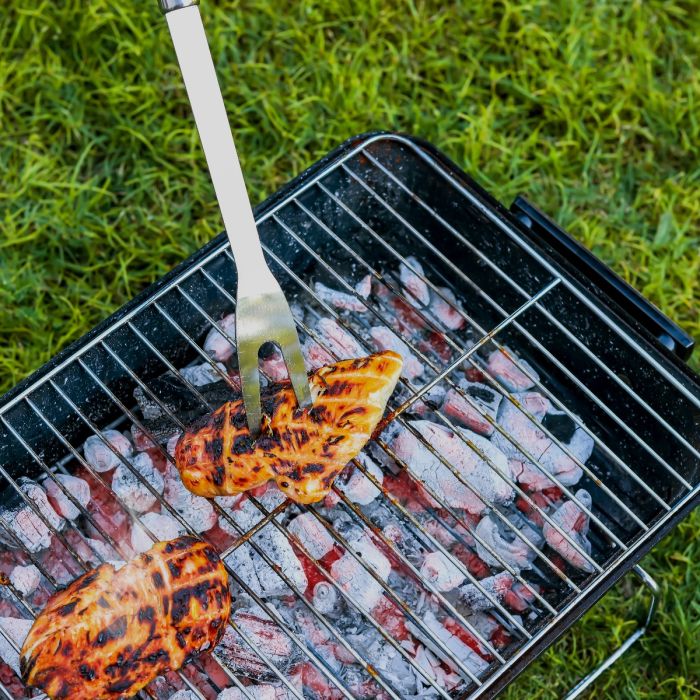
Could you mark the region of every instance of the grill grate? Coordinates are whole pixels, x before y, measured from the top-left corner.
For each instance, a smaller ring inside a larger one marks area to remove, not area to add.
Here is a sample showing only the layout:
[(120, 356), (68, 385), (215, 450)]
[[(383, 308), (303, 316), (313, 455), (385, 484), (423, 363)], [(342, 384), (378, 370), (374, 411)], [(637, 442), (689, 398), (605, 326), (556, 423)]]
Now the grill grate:
[[(489, 669), (480, 674), (437, 636), (401, 590), (376, 572), (319, 509), (284, 502), (270, 509), (257, 496), (249, 499), (261, 515), (254, 527), (244, 529), (219, 502), (213, 504), (218, 518), (241, 536), (223, 555), (247, 543), (276, 573), (307, 613), (361, 668), (367, 681), (393, 699), (402, 695), (390, 675), (373, 666), (333, 618), (320, 613), (253, 536), (267, 526), (280, 532), (332, 588), (439, 697), (471, 697), (497, 689), (514, 669), (576, 615), (585, 596), (611, 582), (642, 553), (642, 546), (698, 497), (700, 392), (696, 385), (518, 234), (500, 211), (486, 205), (461, 180), (419, 146), (404, 138), (381, 136), (363, 141), (257, 219), (272, 271), (309, 317), (331, 317), (369, 351), (363, 328), (313, 293), (313, 279), (352, 295), (377, 325), (393, 327), (385, 307), (358, 294), (350, 280), (368, 274), (392, 302), (405, 305), (444, 346), (442, 355), (403, 332), (403, 339), (429, 372), (422, 382), (401, 379), (401, 390), (388, 416), (418, 439), (461, 484), (468, 486), (461, 472), (428, 443), (408, 420), (408, 412), (438, 384), (453, 390), (590, 518), (593, 549), (588, 553), (547, 511), (552, 501), (537, 499), (500, 468), (477, 444), (463, 436), (445, 413), (436, 416), (508, 484), (527, 507), (552, 527), (588, 563), (591, 573), (574, 572), (521, 530), (483, 494), (476, 495), (502, 527), (536, 554), (527, 575), (509, 563), (443, 495), (425, 483), (419, 484), (435, 505), (429, 512), (431, 519), (465, 546), (470, 536), (528, 591), (532, 599), (528, 618), (519, 617), (481, 583), (479, 578), (437, 538), (428, 525), (393, 495), (359, 459), (353, 466), (381, 491), (382, 504), (426, 547), (445, 556), (492, 605), (491, 613), (508, 632), (510, 644), (499, 649), (459, 610), (454, 600), (422, 577), (411, 556), (382, 532), (370, 515), (334, 486), (337, 507), (372, 533), (408, 576), (490, 656)], [(176, 429), (185, 430), (183, 421), (153, 389), (152, 380), (169, 370), (203, 413), (217, 407), (178, 369), (194, 358), (232, 386), (232, 380), (203, 349), (202, 338), (223, 314), (233, 312), (233, 260), (222, 242), (0, 407), (0, 473), (6, 483), (5, 498), (14, 493), (44, 524), (76, 574), (106, 556), (72, 523), (61, 533), (24, 492), (18, 480), (23, 473), (41, 473), (54, 482), (118, 559), (128, 557), (124, 545), (54, 477), (80, 466), (128, 513), (129, 508), (81, 455), (81, 443), (92, 434), (141, 482), (186, 532), (197, 535), (192, 526), (104, 437), (106, 428), (135, 425), (167, 463), (172, 458), (139, 417), (130, 397), (137, 387), (159, 407)], [(291, 507), (308, 514), (368, 574), (415, 632), (452, 665), (463, 681), (460, 691), (448, 691), (394, 636), (386, 623), (375, 619), (280, 521)], [(515, 405), (584, 473), (581, 483), (595, 495), (591, 507), (556, 477), (457, 383), (455, 372), (466, 366), (480, 372), (485, 383)], [(481, 353), (486, 348), (507, 352), (537, 390), (590, 437), (596, 446), (592, 460), (581, 461), (552, 430), (538, 421), (489, 371)], [(228, 564), (231, 579), (264, 611), (297, 650), (341, 697), (356, 697), (351, 682)], [(391, 272), (401, 262), (466, 321), (468, 332), (453, 332), (409, 303)], [(225, 659), (215, 654), (212, 662), (200, 660), (177, 676), (197, 698), (209, 697), (226, 683), (251, 696)], [(235, 631), (292, 697), (304, 697), (298, 687), (232, 618)], [(40, 556), (28, 550), (1, 518), (0, 534), (31, 561), (54, 588), (60, 585)], [(20, 616), (31, 618), (39, 611), (11, 584), (8, 596)], [(411, 470), (381, 435), (377, 447), (407, 473)], [(324, 346), (324, 340), (309, 321), (298, 320), (301, 334)], [(455, 306), (442, 287), (454, 290), (465, 306)], [(18, 652), (16, 643), (0, 624), (0, 635)], [(410, 261), (416, 254), (429, 271), (424, 273)], [(14, 697), (6, 684), (0, 683), (2, 696)], [(137, 520), (146, 537), (158, 539)], [(140, 696), (158, 698), (152, 688)], [(207, 663), (218, 664), (218, 676)]]

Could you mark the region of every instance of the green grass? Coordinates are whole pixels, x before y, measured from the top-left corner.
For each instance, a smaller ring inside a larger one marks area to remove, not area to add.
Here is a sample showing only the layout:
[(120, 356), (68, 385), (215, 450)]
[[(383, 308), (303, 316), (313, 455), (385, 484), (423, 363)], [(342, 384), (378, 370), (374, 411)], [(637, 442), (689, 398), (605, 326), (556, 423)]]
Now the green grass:
[[(254, 201), (260, 200), (349, 135), (376, 128), (403, 130), (431, 140), (505, 202), (524, 191), (693, 335), (700, 338), (700, 9), (698, 1), (518, 2), (357, 1), (203, 0), (207, 28)], [(62, 0), (58, 2), (34, 0), (0, 4), (0, 343), (0, 390), (11, 386), (214, 235), (221, 226), (166, 29), (152, 0)], [(595, 686), (592, 698), (700, 698), (700, 518), (696, 512), (643, 562), (659, 581), (667, 597), (649, 635)], [(631, 630), (645, 598), (625, 583), (543, 656), (505, 695), (509, 698), (556, 698)]]

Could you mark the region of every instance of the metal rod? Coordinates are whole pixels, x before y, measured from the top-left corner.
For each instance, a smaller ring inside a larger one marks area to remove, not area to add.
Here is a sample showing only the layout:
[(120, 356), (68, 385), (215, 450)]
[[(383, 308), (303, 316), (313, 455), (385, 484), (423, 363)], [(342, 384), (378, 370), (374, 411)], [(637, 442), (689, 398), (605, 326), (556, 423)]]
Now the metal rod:
[[(400, 142), (411, 150), (476, 207), (517, 245), (526, 252), (548, 272), (555, 274), (555, 267), (504, 220), (484, 205), (456, 179), (446, 172), (442, 166), (408, 139), (397, 135), (382, 138), (388, 138)], [(588, 294), (571, 281), (564, 280), (565, 287), (596, 316), (637, 353), (641, 356), (670, 383), (700, 409), (700, 397), (689, 390), (638, 342), (627, 333), (623, 326), (609, 317), (602, 308), (593, 301)], [(341, 166), (348, 162), (352, 156), (359, 153), (374, 160), (366, 149), (372, 142), (359, 145), (353, 152), (347, 154), (340, 164)], [(328, 173), (321, 173), (315, 178), (307, 182), (302, 189), (306, 189), (322, 179)], [(405, 189), (410, 193), (414, 201), (418, 201), (418, 196), (404, 185)], [(429, 213), (438, 216), (426, 203), (425, 208)], [(261, 217), (260, 222), (264, 221), (275, 209)], [(398, 178), (392, 177), (397, 184), (404, 184)], [(487, 263), (497, 268), (496, 264), (486, 258)], [(382, 170), (389, 174), (389, 170), (382, 166)]]
[(634, 573), (639, 577), (643, 584), (652, 593), (645, 621), (612, 653), (592, 671), (583, 678), (564, 696), (564, 700), (573, 700), (581, 696), (597, 679), (617, 662), (641, 637), (645, 635), (653, 620), (661, 597), (661, 590), (656, 582), (641, 566), (637, 565), (633, 569)]

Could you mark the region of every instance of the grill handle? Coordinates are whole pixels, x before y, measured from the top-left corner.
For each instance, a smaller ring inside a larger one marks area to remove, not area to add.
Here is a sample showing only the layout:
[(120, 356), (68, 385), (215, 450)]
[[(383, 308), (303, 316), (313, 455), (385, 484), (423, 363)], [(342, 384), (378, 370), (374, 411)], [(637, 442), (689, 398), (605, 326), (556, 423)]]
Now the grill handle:
[(651, 598), (645, 621), (612, 653), (598, 666), (581, 680), (564, 696), (563, 700), (574, 700), (580, 696), (634, 644), (646, 633), (654, 618), (661, 595), (661, 591), (657, 583), (641, 566), (637, 565), (632, 569), (643, 584), (651, 593)]
[(525, 226), (536, 242), (546, 244), (563, 257), (621, 308), (631, 316), (655, 337), (664, 346), (685, 361), (690, 357), (696, 342), (684, 331), (590, 251), (522, 195), (518, 195), (509, 209)]

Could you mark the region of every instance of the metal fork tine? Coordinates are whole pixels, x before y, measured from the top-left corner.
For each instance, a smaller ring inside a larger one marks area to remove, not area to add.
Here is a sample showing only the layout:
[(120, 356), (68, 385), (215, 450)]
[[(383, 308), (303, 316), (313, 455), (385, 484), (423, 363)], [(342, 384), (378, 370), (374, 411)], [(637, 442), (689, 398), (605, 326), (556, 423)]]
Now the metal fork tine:
[(300, 408), (306, 408), (312, 406), (312, 401), (308, 379), (304, 359), (299, 345), (297, 342), (294, 346), (282, 350), (289, 374), (290, 380)]
[(236, 320), (237, 352), (239, 364), (239, 371), (247, 422), (251, 436), (256, 437), (260, 431), (262, 414), (260, 393), (258, 357), (258, 352), (261, 345), (260, 337), (248, 321), (249, 317), (245, 312), (246, 305), (246, 299), (239, 299)]

